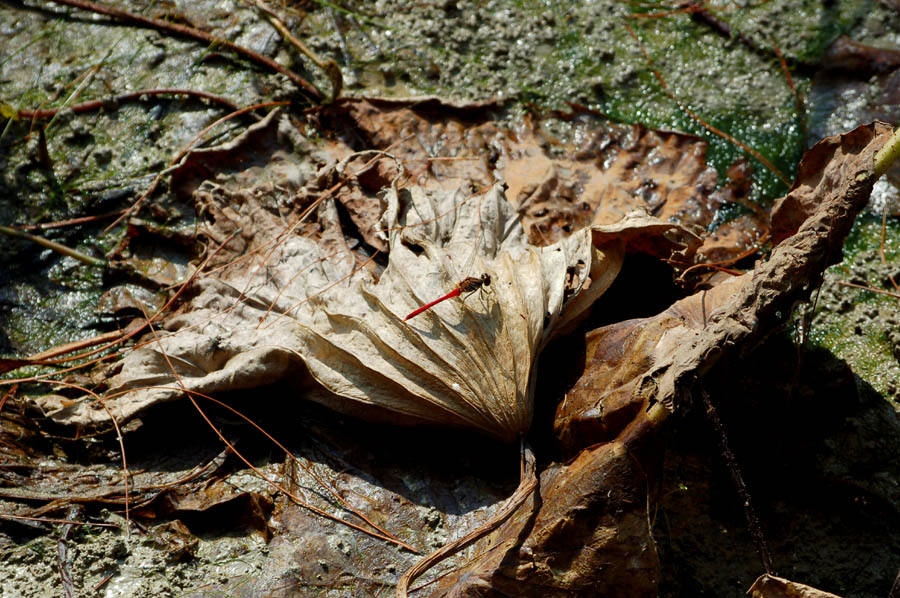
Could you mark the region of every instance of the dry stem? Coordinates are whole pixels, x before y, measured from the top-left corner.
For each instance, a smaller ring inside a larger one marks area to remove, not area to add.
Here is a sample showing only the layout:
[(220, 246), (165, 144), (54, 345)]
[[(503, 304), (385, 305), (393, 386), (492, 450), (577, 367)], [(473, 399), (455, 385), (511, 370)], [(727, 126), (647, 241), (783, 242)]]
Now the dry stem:
[(105, 15), (127, 23), (152, 28), (197, 40), (213, 45), (224, 47), (250, 60), (286, 76), (302, 91), (312, 100), (316, 102), (321, 101), (322, 93), (310, 83), (292, 71), (268, 57), (224, 39), (215, 36), (199, 29), (131, 13), (123, 10), (83, 0), (53, 0), (58, 3)]
[(395, 593), (395, 598), (408, 598), (409, 585), (431, 567), (442, 560), (452, 555), (493, 531), (511, 516), (532, 493), (537, 486), (538, 482), (535, 469), (535, 458), (529, 445), (521, 437), (520, 441), (522, 462), (520, 484), (514, 493), (498, 511), (487, 521), (476, 530), (444, 546), (421, 560), (403, 574), (399, 581)]

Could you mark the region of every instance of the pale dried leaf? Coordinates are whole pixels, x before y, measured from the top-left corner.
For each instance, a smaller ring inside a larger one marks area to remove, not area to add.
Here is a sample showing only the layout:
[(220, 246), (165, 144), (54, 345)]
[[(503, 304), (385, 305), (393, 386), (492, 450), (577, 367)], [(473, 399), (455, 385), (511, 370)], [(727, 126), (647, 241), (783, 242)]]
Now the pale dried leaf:
[[(318, 173), (290, 166), (291, 155), (281, 151), (276, 162), (282, 177), (262, 177), (263, 182), (250, 187), (225, 180), (192, 184), (198, 209), (212, 222), (208, 235), (215, 239), (239, 231), (238, 248), (212, 277), (201, 278), (193, 285), (191, 301), (165, 322), (165, 334), (126, 356), (120, 373), (111, 380), (109, 406), (116, 417), (126, 419), (155, 403), (181, 397), (180, 388), (204, 394), (259, 387), (282, 379), (304, 388), (306, 396), (337, 410), (372, 419), (473, 428), (505, 440), (513, 440), (531, 424), (534, 371), (540, 351), (559, 322), (570, 321), (592, 301), (570, 302), (586, 288), (594, 299), (608, 287), (622, 263), (622, 248), (595, 249), (588, 230), (544, 249), (529, 246), (518, 219), (497, 184), (478, 196), (457, 190), (390, 187), (381, 229), (389, 232), (390, 263), (378, 282), (348, 247), (333, 201), (321, 203), (306, 237), (290, 233), (298, 227), (290, 205), (315, 194), (330, 180), (331, 165)], [(484, 272), (491, 274), (492, 285), (464, 301), (450, 300), (406, 323), (401, 318), (415, 308), (450, 291), (462, 277)], [(107, 421), (106, 411), (96, 404), (80, 403), (55, 412), (56, 419), (69, 423), (94, 424)], [(248, 140), (275, 138), (283, 125), (272, 118), (248, 130)], [(303, 153), (303, 140), (293, 137), (294, 155)], [(309, 389), (309, 372), (324, 388)], [(247, 181), (246, 171), (234, 176)]]
[(618, 221), (606, 224), (596, 224), (591, 226), (593, 242), (598, 246), (614, 241), (626, 244), (631, 253), (643, 253), (664, 259), (668, 259), (678, 255), (685, 260), (692, 256), (702, 241), (698, 231), (679, 224), (649, 215), (646, 211), (637, 209), (627, 212)]
[[(299, 320), (300, 352), (316, 379), (333, 392), (363, 404), (377, 405), (417, 419), (439, 424), (475, 428), (508, 441), (514, 439), (529, 427), (532, 414), (533, 377), (539, 353), (558, 321), (568, 300), (583, 289), (596, 254), (587, 231), (546, 248), (529, 247), (499, 185), (482, 196), (465, 201), (457, 193), (417, 188), (389, 192), (384, 227), (391, 231), (391, 262), (377, 285), (360, 284), (358, 292), (343, 293), (311, 311), (309, 319)], [(491, 286), (465, 301), (446, 301), (405, 324), (401, 317), (417, 306), (448, 293), (464, 275), (490, 274)], [(618, 252), (606, 264), (614, 272), (622, 262)], [(610, 277), (593, 286), (601, 288), (612, 281)]]
[(782, 578), (767, 574), (763, 574), (755, 581), (747, 593), (754, 598), (839, 598), (837, 595), (826, 592)]

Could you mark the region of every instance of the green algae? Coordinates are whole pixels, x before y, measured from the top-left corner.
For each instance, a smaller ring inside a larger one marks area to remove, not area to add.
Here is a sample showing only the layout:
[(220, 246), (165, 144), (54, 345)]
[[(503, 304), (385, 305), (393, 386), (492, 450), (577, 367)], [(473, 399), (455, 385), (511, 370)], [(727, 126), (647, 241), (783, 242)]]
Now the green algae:
[[(619, 121), (696, 134), (709, 141), (709, 162), (722, 174), (739, 157), (749, 158), (755, 169), (752, 199), (765, 203), (787, 190), (781, 179), (735, 144), (713, 133), (685, 112), (685, 107), (713, 127), (737, 139), (767, 157), (789, 180), (808, 144), (806, 115), (801, 113), (775, 52), (777, 46), (793, 71), (793, 83), (801, 98), (809, 89), (809, 78), (798, 66), (816, 64), (836, 36), (850, 32), (868, 12), (868, 2), (806, 0), (794, 2), (740, 4), (731, 2), (711, 3), (708, 12), (720, 28), (677, 8), (610, 1), (580, 4), (554, 0), (520, 0), (508, 2), (474, 3), (460, 2), (396, 12), (385, 29), (367, 31), (383, 48), (392, 48), (392, 75), (381, 79), (383, 94), (397, 96), (423, 93), (474, 99), (497, 95), (555, 109), (566, 109), (570, 102), (579, 103)], [(358, 77), (369, 85), (380, 83), (371, 61)], [(348, 35), (352, 55), (372, 57)], [(313, 29), (311, 43), (316, 44), (321, 30)], [(669, 90), (663, 88), (653, 71), (663, 77)], [(327, 51), (329, 45), (319, 41), (321, 50)]]
[(809, 340), (812, 345), (824, 348), (848, 363), (855, 373), (879, 392), (889, 397), (897, 397), (900, 389), (900, 314), (897, 297), (875, 292), (879, 290), (897, 293), (890, 280), (900, 283), (900, 223), (892, 219), (887, 221), (883, 263), (880, 250), (882, 233), (881, 219), (867, 214), (859, 219), (848, 238), (845, 248), (845, 260), (827, 271), (809, 332)]

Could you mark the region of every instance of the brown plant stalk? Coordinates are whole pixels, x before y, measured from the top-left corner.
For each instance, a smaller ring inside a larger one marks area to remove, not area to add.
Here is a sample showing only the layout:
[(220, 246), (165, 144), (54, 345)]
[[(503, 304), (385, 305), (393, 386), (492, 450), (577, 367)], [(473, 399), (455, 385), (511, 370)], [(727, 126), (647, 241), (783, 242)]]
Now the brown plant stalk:
[(84, 0), (53, 0), (57, 3), (104, 15), (126, 23), (164, 31), (213, 45), (224, 47), (249, 60), (287, 77), (305, 94), (314, 102), (319, 102), (324, 98), (317, 88), (294, 72), (266, 56), (222, 38), (192, 27), (140, 15), (119, 9)]

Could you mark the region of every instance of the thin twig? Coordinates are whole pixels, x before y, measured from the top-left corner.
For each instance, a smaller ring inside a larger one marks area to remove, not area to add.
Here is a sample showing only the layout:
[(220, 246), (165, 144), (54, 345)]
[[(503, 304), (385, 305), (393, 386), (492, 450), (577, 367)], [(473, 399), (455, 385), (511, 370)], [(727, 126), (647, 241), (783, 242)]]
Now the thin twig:
[(278, 14), (270, 8), (261, 0), (254, 0), (257, 8), (266, 14), (270, 22), (279, 32), (285, 38), (318, 67), (324, 71), (329, 78), (332, 88), (329, 101), (332, 102), (339, 97), (343, 86), (343, 78), (339, 65), (332, 59), (324, 60), (320, 58), (300, 40), (293, 35)]
[(62, 221), (59, 221), (29, 225), (20, 225), (12, 226), (11, 228), (24, 231), (29, 230), (44, 230), (56, 228), (60, 228), (70, 226), (74, 226), (121, 215), (125, 210), (117, 210), (117, 211), (96, 215), (74, 218)]
[(321, 102), (322, 94), (317, 88), (294, 72), (268, 57), (224, 39), (195, 28), (158, 19), (147, 17), (85, 0), (54, 0), (54, 2), (101, 14), (127, 23), (164, 31), (213, 45), (225, 47), (240, 55), (287, 77), (314, 102)]
[(773, 38), (772, 42), (773, 48), (794, 100), (801, 129), (802, 140), (805, 147), (808, 137), (808, 130), (805, 105), (801, 96), (795, 85), (787, 63), (777, 43)]
[(70, 519), (60, 519), (22, 516), (4, 513), (0, 513), (0, 518), (16, 520), (40, 522), (54, 524), (102, 527), (121, 529), (121, 526), (116, 524), (81, 521)]
[(768, 241), (769, 236), (769, 232), (767, 231), (760, 236), (755, 244), (737, 255), (727, 259), (716, 262), (709, 262), (692, 265), (683, 271), (678, 278), (683, 281), (687, 273), (694, 269), (704, 267), (708, 267), (729, 273), (735, 275), (739, 275), (742, 273), (733, 270), (727, 269), (723, 267), (737, 262), (761, 250), (763, 245)]
[(887, 598), (900, 598), (900, 570), (898, 573), (892, 586)]
[(758, 552), (766, 573), (771, 575), (775, 574), (761, 525), (754, 509), (751, 497), (741, 474), (736, 458), (730, 447), (725, 429), (718, 416), (716, 408), (705, 390), (701, 389), (700, 394), (706, 408), (707, 415), (719, 439), (721, 451), (736, 489), (744, 507), (750, 533), (756, 542)]
[(95, 592), (99, 591), (101, 587), (110, 581), (115, 574), (116, 573), (110, 573), (93, 587), (92, 590)]
[(422, 559), (404, 573), (398, 582), (395, 593), (396, 598), (408, 598), (409, 585), (431, 567), (435, 564), (461, 550), (494, 530), (510, 517), (532, 493), (537, 486), (538, 482), (535, 469), (535, 459), (532, 451), (524, 439), (520, 439), (521, 449), (520, 484), (514, 493), (496, 513), (476, 530), (446, 545)]
[[(68, 541), (71, 537), (74, 526), (74, 522), (70, 521), (63, 525), (57, 544), (57, 550), (58, 568), (60, 573), (61, 583), (66, 598), (75, 598), (76, 592), (69, 565), (68, 550)], [(68, 510), (69, 520), (74, 519), (81, 510), (80, 505), (71, 505)]]
[(668, 86), (665, 80), (655, 66), (641, 41), (631, 27), (626, 24), (626, 28), (637, 43), (639, 48), (648, 64), (651, 71), (665, 92), (684, 112), (699, 124), (712, 133), (728, 141), (754, 157), (780, 179), (785, 186), (791, 187), (791, 180), (767, 158), (752, 147), (708, 123), (679, 100)]
[(103, 259), (92, 257), (59, 243), (6, 226), (0, 226), (0, 234), (4, 234), (8, 236), (26, 239), (63, 255), (71, 257), (88, 265), (96, 267), (104, 268), (108, 267), (108, 262)]
[(182, 95), (201, 98), (222, 105), (231, 110), (237, 110), (238, 106), (226, 98), (213, 94), (201, 91), (186, 89), (163, 88), (159, 89), (148, 89), (119, 95), (112, 98), (93, 100), (70, 106), (48, 109), (26, 110), (17, 110), (17, 118), (39, 120), (55, 117), (57, 113), (66, 110), (76, 113), (82, 113), (112, 106), (117, 104), (141, 99), (148, 96), (169, 95)]
[(11, 397), (15, 394), (18, 389), (18, 384), (13, 384), (7, 392), (3, 396), (0, 400), (0, 411), (1, 413), (6, 403), (9, 399)]
[(900, 299), (900, 293), (897, 293), (875, 288), (844, 281), (835, 281), (838, 285), (855, 288), (875, 293), (881, 294)]

